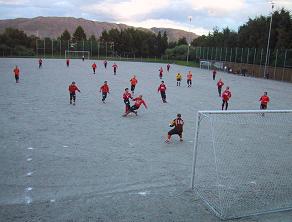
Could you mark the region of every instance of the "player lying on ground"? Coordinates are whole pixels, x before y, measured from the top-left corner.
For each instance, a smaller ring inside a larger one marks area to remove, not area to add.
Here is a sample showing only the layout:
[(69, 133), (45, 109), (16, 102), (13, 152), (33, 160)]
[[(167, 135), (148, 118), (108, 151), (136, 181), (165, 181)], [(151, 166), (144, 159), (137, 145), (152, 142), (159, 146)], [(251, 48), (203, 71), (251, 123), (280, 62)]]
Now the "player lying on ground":
[(168, 143), (170, 142), (171, 136), (176, 134), (180, 137), (180, 141), (183, 141), (182, 137), (183, 129), (184, 122), (181, 117), (181, 114), (177, 114), (177, 118), (172, 121), (170, 125), (170, 127), (174, 127), (173, 129), (168, 132), (167, 139), (165, 142)]
[(125, 117), (130, 113), (132, 112), (136, 114), (137, 116), (137, 111), (134, 110), (138, 110), (142, 104), (143, 104), (146, 109), (147, 109), (147, 106), (145, 102), (142, 98), (142, 95), (139, 95), (139, 96), (133, 99), (134, 102), (135, 100), (135, 104), (131, 107), (130, 108), (123, 116)]
[(70, 100), (70, 104), (72, 104), (72, 99), (73, 101), (73, 105), (75, 105), (76, 95), (76, 91), (80, 92), (80, 91), (77, 86), (76, 87), (74, 80), (71, 85), (69, 85)]

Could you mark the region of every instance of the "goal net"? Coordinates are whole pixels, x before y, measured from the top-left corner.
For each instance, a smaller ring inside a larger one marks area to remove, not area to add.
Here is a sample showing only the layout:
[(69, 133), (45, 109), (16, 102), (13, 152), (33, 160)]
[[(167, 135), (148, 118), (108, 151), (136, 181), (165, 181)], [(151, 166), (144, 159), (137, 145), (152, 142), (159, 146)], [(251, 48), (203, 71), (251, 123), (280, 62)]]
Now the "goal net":
[(197, 118), (196, 134), (194, 146), (194, 151), (192, 181), (191, 185), (193, 190), (216, 215), (223, 219), (228, 219), (265, 213), (292, 209), (292, 110), (268, 111), (199, 111)]
[(65, 59), (69, 58), (70, 59), (82, 59), (84, 57), (85, 59), (89, 59), (90, 52), (88, 51), (79, 51), (65, 50)]

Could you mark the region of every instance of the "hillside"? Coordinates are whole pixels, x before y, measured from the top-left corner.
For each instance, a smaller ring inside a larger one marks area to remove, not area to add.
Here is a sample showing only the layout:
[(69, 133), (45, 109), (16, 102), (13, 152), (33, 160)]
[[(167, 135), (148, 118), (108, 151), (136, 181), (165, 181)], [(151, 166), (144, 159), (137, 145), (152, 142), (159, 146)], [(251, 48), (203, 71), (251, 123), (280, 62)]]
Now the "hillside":
[[(7, 27), (16, 28), (22, 30), (29, 35), (34, 35), (38, 36), (42, 38), (45, 37), (56, 38), (60, 36), (66, 28), (72, 35), (78, 25), (82, 26), (85, 31), (87, 36), (94, 35), (97, 37), (101, 34), (103, 30), (109, 30), (113, 28), (124, 29), (130, 27), (124, 24), (120, 24), (104, 22), (100, 22), (88, 20), (80, 18), (66, 17), (38, 17), (34, 18), (22, 18), (12, 19), (0, 20), (0, 32), (3, 32)], [(184, 37), (193, 39), (199, 36), (194, 33), (188, 32), (182, 30), (165, 28), (151, 28), (150, 31), (157, 33), (160, 31), (162, 32), (166, 31), (170, 41), (177, 41), (179, 38)]]

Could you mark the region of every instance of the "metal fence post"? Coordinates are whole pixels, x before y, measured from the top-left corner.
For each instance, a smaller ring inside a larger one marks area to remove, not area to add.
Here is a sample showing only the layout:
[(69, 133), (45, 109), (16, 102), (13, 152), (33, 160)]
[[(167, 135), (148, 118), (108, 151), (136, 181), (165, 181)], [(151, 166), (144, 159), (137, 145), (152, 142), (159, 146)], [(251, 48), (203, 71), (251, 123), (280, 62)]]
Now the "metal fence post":
[(276, 70), (278, 57), (278, 48), (276, 51), (276, 55), (275, 62), (273, 75), (273, 79), (275, 79)]
[(282, 73), (282, 82), (284, 79), (284, 75), (286, 64), (287, 52), (287, 48), (285, 51), (284, 61)]

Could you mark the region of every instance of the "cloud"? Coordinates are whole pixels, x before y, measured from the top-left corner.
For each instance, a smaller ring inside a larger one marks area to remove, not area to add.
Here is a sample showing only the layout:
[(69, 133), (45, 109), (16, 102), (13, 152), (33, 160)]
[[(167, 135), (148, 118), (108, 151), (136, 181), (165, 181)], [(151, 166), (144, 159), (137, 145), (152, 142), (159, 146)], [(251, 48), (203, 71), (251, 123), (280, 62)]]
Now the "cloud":
[(149, 0), (145, 1), (137, 0), (126, 0), (128, 1), (117, 2), (109, 1), (105, 1), (101, 3), (84, 6), (81, 7), (81, 10), (88, 12), (94, 13), (98, 13), (109, 14), (116, 20), (122, 20), (135, 19), (135, 17), (149, 14), (156, 10), (162, 9), (170, 4), (170, 0)]
[(229, 13), (238, 12), (244, 8), (245, 2), (244, 0), (234, 0), (230, 1), (222, 0), (203, 0), (205, 1), (197, 0), (190, 0), (189, 2), (191, 5), (192, 9), (196, 11), (201, 10), (205, 11), (211, 16), (226, 16), (226, 13)]
[(147, 19), (149, 20), (139, 21), (141, 22), (133, 21), (127, 21), (126, 24), (137, 27), (142, 27), (149, 28), (156, 27), (161, 28), (161, 27), (165, 28), (182, 29), (180, 30), (190, 31), (200, 35), (205, 34), (206, 34), (210, 31), (202, 27), (190, 27), (188, 24), (176, 22), (171, 20), (165, 19)]
[(30, 1), (26, 0), (0, 0), (0, 5), (21, 5), (26, 4)]

